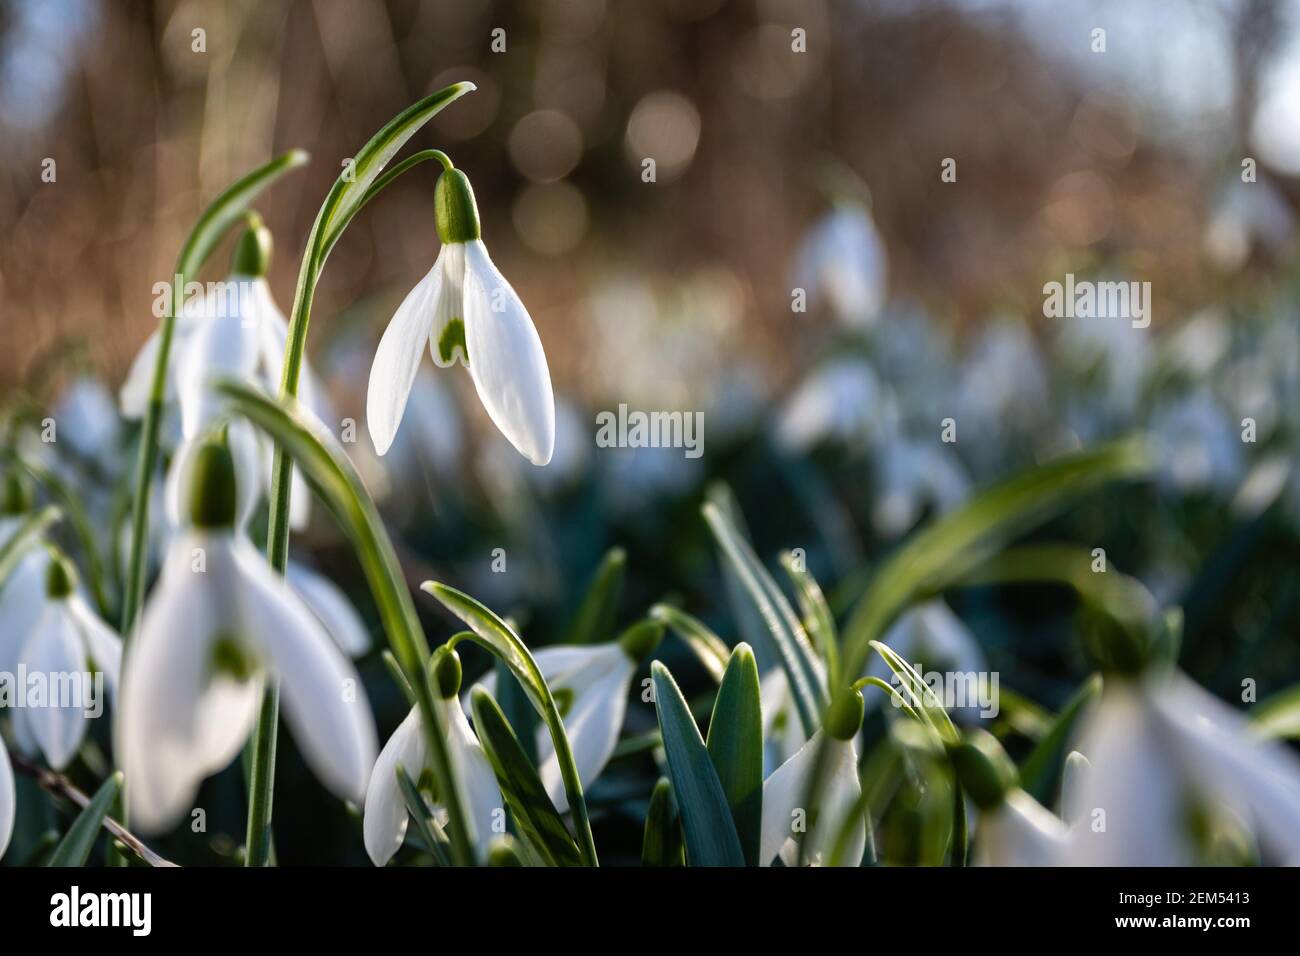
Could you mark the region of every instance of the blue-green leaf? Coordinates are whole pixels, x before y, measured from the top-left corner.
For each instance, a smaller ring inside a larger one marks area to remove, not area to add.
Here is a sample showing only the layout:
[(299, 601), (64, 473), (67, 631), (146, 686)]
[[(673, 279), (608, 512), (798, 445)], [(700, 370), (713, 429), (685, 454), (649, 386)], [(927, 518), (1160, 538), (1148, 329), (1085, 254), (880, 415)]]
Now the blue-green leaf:
[(667, 759), (669, 773), (681, 816), (688, 860), (692, 866), (745, 866), (745, 859), (722, 785), (706, 747), (684, 698), (667, 668), (657, 660), (651, 666), (656, 708)]
[(720, 685), (708, 729), (707, 747), (726, 797), (746, 862), (750, 866), (758, 865), (762, 817), (763, 753), (763, 731), (758, 668), (751, 648), (743, 642), (734, 649)]
[(644, 827), (642, 850), (642, 865), (649, 867), (680, 867), (684, 865), (684, 845), (682, 839), (680, 819), (670, 780), (661, 777), (652, 791)]

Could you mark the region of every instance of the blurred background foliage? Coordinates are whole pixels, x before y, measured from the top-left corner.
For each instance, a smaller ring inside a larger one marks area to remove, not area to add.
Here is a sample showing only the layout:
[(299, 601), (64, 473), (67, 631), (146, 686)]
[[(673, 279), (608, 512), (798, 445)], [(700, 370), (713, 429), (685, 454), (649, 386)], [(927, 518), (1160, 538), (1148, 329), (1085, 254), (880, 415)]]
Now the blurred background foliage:
[[(1251, 677), (1262, 698), (1300, 678), (1297, 437), (1300, 364), (1294, 231), (1300, 174), (1300, 10), (1280, 0), (1069, 0), (612, 0), (152, 3), (5, 0), (0, 18), (0, 391), (53, 412), (66, 436), (50, 465), (100, 505), (95, 521), (118, 534), (134, 432), (113, 413), (114, 391), (155, 321), (153, 284), (169, 279), (179, 244), (205, 203), (237, 176), (282, 150), (301, 145), (313, 160), (257, 203), (278, 241), (269, 278), (282, 308), (289, 308), (302, 241), (343, 160), (406, 103), (458, 79), (479, 85), (415, 140), (446, 149), (475, 183), (488, 247), (538, 322), (559, 397), (556, 461), (534, 470), (490, 431), (465, 375), (424, 368), (393, 452), (376, 460), (364, 432), (364, 391), (374, 344), (400, 298), (434, 262), (433, 173), (412, 175), (364, 211), (330, 261), (314, 307), (309, 350), (339, 415), (362, 423), (351, 451), (390, 522), (413, 588), (428, 577), (455, 583), (516, 620), (531, 645), (563, 641), (600, 556), (615, 545), (628, 553), (621, 625), (667, 597), (740, 640), (699, 506), (712, 480), (733, 487), (761, 557), (801, 547), (842, 620), (881, 557), (908, 532), (978, 488), (1060, 450), (1144, 430), (1162, 455), (1158, 481), (1101, 493), (1035, 536), (1095, 547), (1187, 615), (1181, 662), (1190, 675), (1231, 700)], [(1047, 588), (968, 588), (949, 597), (1008, 688), (1055, 709), (1084, 676), (1072, 598)], [(276, 831), (280, 857), (291, 862), (363, 862), (357, 822), (321, 792), (283, 737)], [(1043, 285), (1067, 274), (1151, 282), (1153, 324), (1043, 318)], [(617, 762), (592, 791), (597, 841), (610, 860), (636, 857), (654, 763), (642, 752)], [(593, 414), (618, 407), (703, 411), (705, 452), (594, 447)], [(181, 834), (159, 848), (184, 863), (228, 859), (243, 828), (243, 786), (236, 767), (206, 784), (207, 835)], [(294, 545), (345, 587), (371, 622), (375, 616), (347, 546), (323, 513)], [(361, 663), (385, 735), (406, 709), (374, 654)], [(679, 643), (660, 648), (689, 694), (710, 686)], [(625, 734), (653, 729), (653, 708), (632, 706)], [(431, 640), (450, 633), (453, 623), (422, 601)], [(792, 288), (809, 291), (808, 312), (791, 312)], [(945, 417), (956, 420), (957, 443), (939, 441)], [(791, 52), (792, 29), (806, 30), (807, 52)], [(642, 182), (641, 160), (655, 157), (657, 181)], [(956, 158), (957, 182), (940, 181), (944, 159)], [(1256, 161), (1256, 182), (1241, 182), (1245, 157)], [(1240, 439), (1245, 417), (1257, 423), (1255, 442)], [(493, 29), (504, 29), (505, 53), (491, 50)], [(43, 160), (56, 161), (56, 181), (42, 181)]]

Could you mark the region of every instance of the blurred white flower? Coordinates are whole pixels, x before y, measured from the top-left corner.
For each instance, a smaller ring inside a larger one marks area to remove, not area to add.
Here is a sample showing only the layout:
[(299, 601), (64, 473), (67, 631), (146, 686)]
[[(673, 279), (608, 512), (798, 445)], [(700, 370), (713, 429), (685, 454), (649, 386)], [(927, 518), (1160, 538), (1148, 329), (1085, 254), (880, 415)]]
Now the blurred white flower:
[[(365, 800), (363, 828), (367, 852), (375, 866), (384, 866), (402, 845), (408, 823), (408, 811), (396, 774), (399, 763), (417, 786), (427, 790), (432, 773), (419, 711), (413, 708), (384, 746), (371, 773)], [(463, 791), (470, 834), (480, 860), (486, 858), (488, 846), (499, 833), (504, 805), (495, 774), (467, 718), (457, 696), (454, 692), (436, 702), (449, 735), (447, 741), (454, 772)]]
[(93, 704), (92, 674), (102, 671), (104, 683), (112, 696), (117, 697), (122, 645), (119, 636), (92, 611), (76, 591), (76, 575), (69, 561), (60, 555), (49, 555), (46, 562), (46, 574), (39, 593), (40, 612), (31, 630), (14, 633), (20, 646), (16, 663), (30, 674), (44, 674), (49, 697), (43, 703), (13, 708), (15, 738), (40, 750), (51, 767), (58, 771), (67, 766), (79, 749), (87, 729), (87, 712)]
[(3, 739), (0, 737), (0, 858), (2, 858), (7, 849), (13, 830), (16, 811), (15, 783), (12, 769)]
[(550, 462), (555, 438), (554, 402), (549, 371), (540, 340), (526, 307), (493, 263), (480, 237), (477, 210), (468, 181), (459, 170), (448, 169), (439, 177), (435, 197), (441, 250), (431, 270), (409, 293), (390, 322), (376, 352), (367, 395), (367, 424), (377, 452), (383, 456), (395, 437), (427, 342), (435, 364), (448, 368), (458, 359), (468, 368), (480, 399), (493, 423), (520, 453), (538, 466)]
[(1265, 860), (1285, 865), (1300, 865), (1300, 762), (1284, 746), (1254, 738), (1244, 718), (1179, 672), (1151, 672), (1138, 681), (1109, 680), (1101, 701), (1087, 718), (1077, 746), (1092, 764), (1077, 797), (1082, 817), (1073, 828), (1068, 862), (1073, 865), (1130, 866), (1175, 866), (1196, 864), (1201, 857), (1195, 821), (1219, 814), (1242, 822), (1258, 838)]
[(841, 321), (849, 325), (862, 326), (870, 324), (879, 314), (887, 295), (887, 250), (870, 215), (860, 207), (845, 204), (838, 206), (818, 220), (803, 237), (795, 259), (793, 285), (806, 291), (810, 308), (826, 302)]
[(974, 861), (975, 866), (1018, 866), (1043, 867), (1061, 865), (1067, 846), (1068, 830), (1064, 823), (1021, 789), (1013, 788), (1006, 793), (1002, 803), (991, 809), (980, 812)]
[(1235, 272), (1245, 265), (1253, 249), (1261, 248), (1272, 256), (1283, 256), (1291, 249), (1296, 229), (1295, 217), (1286, 198), (1267, 176), (1258, 176), (1255, 182), (1243, 182), (1239, 171), (1234, 170), (1226, 178), (1214, 199), (1204, 235), (1204, 247), (1211, 261), (1220, 269), (1227, 272)]
[(877, 444), (874, 459), (877, 485), (872, 510), (873, 523), (881, 534), (892, 538), (911, 529), (929, 505), (942, 514), (958, 505), (970, 494), (970, 480), (951, 445), (934, 440), (919, 440), (896, 434)]
[(287, 564), (285, 577), (289, 585), (302, 599), (341, 650), (353, 658), (362, 657), (371, 647), (370, 635), (362, 619), (345, 595), (333, 581), (304, 564), (291, 559)]
[(53, 414), (57, 427), (57, 436), (60, 441), (65, 441), (80, 458), (96, 462), (111, 474), (116, 472), (123, 459), (116, 453), (121, 430), (121, 422), (112, 395), (98, 378), (83, 374), (74, 379), (63, 391), (54, 407)]
[(1152, 415), (1150, 427), (1152, 443), (1159, 467), (1158, 478), (1166, 487), (1182, 492), (1213, 490), (1225, 495), (1233, 492), (1240, 483), (1245, 467), (1240, 434), (1222, 406), (1207, 389), (1201, 388), (1185, 396), (1163, 402)]
[[(805, 862), (816, 866), (828, 861), (841, 828), (861, 796), (856, 742), (826, 736), (820, 729), (797, 752), (774, 771), (763, 783), (759, 865), (770, 865), (777, 856), (787, 866), (798, 865), (801, 841), (808, 844), (804, 851)], [(816, 819), (808, 819), (805, 804), (817, 748), (824, 738), (829, 749), (826, 781)], [(859, 866), (866, 846), (866, 829), (864, 816), (857, 812), (842, 863), (847, 866)]]
[(209, 443), (200, 450), (195, 466), (188, 527), (172, 539), (159, 580), (145, 607), (124, 671), (115, 731), (116, 751), (131, 784), (128, 791), (133, 822), (149, 833), (165, 829), (187, 810), (201, 780), (224, 767), (241, 749), (258, 712), (265, 676), (272, 671), (280, 678), (286, 717), (305, 760), (325, 785), (341, 797), (360, 804), (376, 749), (374, 726), (359, 676), (312, 613), (237, 530), (234, 465), (225, 447)]
[[(26, 551), (0, 589), (0, 671), (15, 672), (25, 639), (33, 633), (45, 606), (44, 592), (46, 571), (50, 558), (48, 551), (43, 547), (38, 546)], [(3, 527), (5, 520), (0, 518), (0, 545), (12, 534), (17, 522), (7, 529)]]
[(785, 403), (777, 421), (776, 436), (779, 445), (790, 453), (804, 453), (826, 442), (833, 442), (850, 449), (866, 444), (878, 436), (882, 393), (874, 368), (863, 358), (847, 356), (834, 358), (819, 367), (803, 381)]

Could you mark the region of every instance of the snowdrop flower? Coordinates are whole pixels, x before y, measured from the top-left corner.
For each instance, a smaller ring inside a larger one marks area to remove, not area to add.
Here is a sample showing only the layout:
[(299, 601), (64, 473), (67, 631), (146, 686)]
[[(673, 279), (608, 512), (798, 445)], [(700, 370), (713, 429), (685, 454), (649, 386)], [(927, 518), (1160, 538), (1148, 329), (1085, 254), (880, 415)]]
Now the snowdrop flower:
[(807, 452), (824, 442), (833, 441), (850, 448), (876, 437), (882, 401), (882, 390), (875, 372), (869, 362), (859, 357), (838, 357), (824, 364), (802, 382), (785, 404), (776, 426), (777, 443), (784, 449), (793, 453)]
[(875, 459), (878, 488), (877, 499), (872, 509), (873, 522), (882, 534), (893, 537), (906, 532), (919, 520), (926, 505), (932, 505), (940, 512), (946, 512), (962, 502), (969, 493), (971, 484), (964, 468), (951, 450), (951, 446), (896, 435), (880, 443)]
[(1154, 670), (1138, 678), (1108, 681), (1102, 698), (1082, 730), (1077, 748), (1091, 761), (1091, 771), (1085, 775), (1078, 802), (1084, 816), (1073, 829), (1069, 860), (1072, 865), (1133, 866), (1178, 866), (1198, 863), (1201, 847), (1193, 831), (1194, 819), (1219, 816), (1240, 821), (1256, 836), (1266, 861), (1300, 866), (1300, 761), (1282, 745), (1257, 739), (1242, 716), (1177, 671)]
[[(0, 583), (0, 671), (15, 672), (22, 643), (32, 633), (44, 607), (45, 570), (50, 557), (45, 548), (30, 548), (19, 560), (7, 579)], [(4, 545), (17, 531), (26, 519), (32, 504), (30, 487), (17, 473), (10, 471), (5, 477), (3, 497), (0, 501), (0, 546)]]
[(13, 830), (16, 812), (15, 783), (12, 769), (3, 740), (0, 738), (0, 858), (2, 858), (7, 849)]
[[(13, 709), (15, 737), (40, 749), (52, 769), (63, 770), (79, 750), (87, 729), (88, 712), (93, 704), (92, 674), (100, 671), (111, 695), (116, 699), (121, 658), (121, 640), (88, 606), (76, 591), (77, 575), (69, 560), (52, 549), (46, 563), (43, 606), (32, 630), (23, 635), (17, 661), (31, 673), (44, 675), (49, 696), (45, 701)], [(78, 689), (70, 692), (71, 700), (61, 695), (74, 679)]]
[[(930, 671), (983, 674), (987, 669), (986, 659), (973, 634), (942, 599), (935, 598), (904, 613), (890, 628), (882, 642), (925, 675)], [(980, 707), (976, 701), (961, 707), (945, 706), (950, 715), (956, 719), (970, 721), (976, 720)], [(877, 655), (869, 671), (870, 675), (888, 681), (894, 681), (893, 673), (883, 659)]]
[(1216, 196), (1205, 232), (1203, 245), (1208, 256), (1215, 265), (1225, 272), (1235, 272), (1245, 265), (1254, 249), (1261, 248), (1274, 256), (1284, 256), (1292, 247), (1296, 229), (1295, 217), (1286, 198), (1267, 176), (1245, 183), (1235, 170), (1224, 181)]
[(1066, 825), (1019, 787), (1017, 769), (997, 740), (985, 730), (974, 730), (963, 741), (948, 748), (953, 764), (967, 794), (980, 810), (973, 863), (978, 866), (1054, 866), (1062, 863), (1069, 835)]
[(370, 374), (367, 404), (368, 427), (378, 453), (385, 454), (397, 432), (426, 342), (436, 365), (449, 368), (457, 359), (468, 368), (481, 402), (494, 424), (519, 452), (538, 466), (548, 464), (553, 451), (555, 427), (554, 401), (548, 367), (538, 334), (522, 301), (492, 262), (481, 239), (478, 213), (469, 180), (448, 161), (435, 189), (436, 228), (442, 247), (432, 268), (402, 302), (381, 339)]
[[(479, 860), (486, 859), (489, 845), (501, 831), (504, 802), (493, 770), (467, 718), (458, 696), (461, 684), (460, 656), (450, 649), (439, 650), (433, 667), (439, 698), (437, 702), (448, 737), (447, 743), (455, 777), (463, 788), (468, 827)], [(364, 840), (368, 855), (376, 866), (384, 866), (401, 847), (408, 824), (408, 810), (396, 775), (399, 763), (423, 793), (431, 789), (433, 776), (419, 710), (414, 707), (383, 748), (374, 766), (366, 793), (363, 824)]]
[[(842, 864), (858, 867), (866, 847), (866, 827), (863, 814), (853, 812), (861, 796), (856, 739), (862, 723), (864, 703), (861, 694), (855, 690), (849, 693), (840, 704), (832, 707), (825, 724), (791, 757), (768, 776), (763, 785), (759, 865), (770, 865), (777, 856), (785, 866), (798, 866), (801, 843), (808, 843), (803, 851), (804, 861), (814, 866), (828, 863), (839, 833), (851, 813), (855, 816)], [(818, 748), (824, 742), (829, 749), (825, 782), (815, 820), (811, 818), (805, 803)]]
[(202, 779), (226, 766), (242, 747), (258, 712), (265, 678), (273, 670), (280, 679), (286, 718), (305, 759), (323, 783), (340, 797), (360, 804), (376, 749), (374, 725), (357, 673), (308, 609), (235, 527), (237, 498), (233, 460), (226, 446), (210, 441), (200, 448), (194, 466), (187, 527), (171, 541), (159, 581), (146, 606), (124, 670), (115, 730), (116, 751), (131, 784), (128, 791), (132, 818), (146, 833), (164, 830), (186, 811)]
[(1150, 430), (1160, 468), (1158, 475), (1163, 487), (1184, 493), (1212, 490), (1227, 494), (1235, 489), (1245, 468), (1241, 437), (1225, 409), (1206, 388), (1161, 405), (1153, 415)]
[(88, 375), (81, 375), (71, 382), (64, 390), (53, 410), (53, 416), (57, 424), (59, 437), (65, 440), (75, 453), (82, 458), (112, 468), (120, 461), (114, 453), (121, 430), (121, 423), (113, 398), (100, 380)]
[(360, 616), (344, 594), (333, 581), (302, 563), (291, 559), (287, 565), (285, 577), (291, 587), (319, 620), (326, 631), (342, 651), (354, 658), (363, 656), (371, 647), (370, 635)]
[(877, 316), (886, 298), (887, 258), (885, 246), (869, 214), (862, 208), (846, 204), (837, 207), (813, 225), (802, 241), (794, 267), (794, 285), (807, 291), (810, 306), (825, 300), (844, 323), (854, 325), (870, 324)]
[[(584, 790), (599, 777), (614, 751), (624, 719), (630, 685), (638, 666), (657, 646), (664, 630), (658, 622), (642, 622), (628, 629), (617, 641), (599, 645), (565, 645), (541, 649), (534, 654), (538, 668), (557, 701), (574, 756), (575, 765)], [(557, 810), (562, 813), (568, 809), (568, 800), (553, 743), (546, 726), (539, 726), (536, 739), (539, 776)], [(496, 673), (490, 672), (477, 684), (495, 696)]]

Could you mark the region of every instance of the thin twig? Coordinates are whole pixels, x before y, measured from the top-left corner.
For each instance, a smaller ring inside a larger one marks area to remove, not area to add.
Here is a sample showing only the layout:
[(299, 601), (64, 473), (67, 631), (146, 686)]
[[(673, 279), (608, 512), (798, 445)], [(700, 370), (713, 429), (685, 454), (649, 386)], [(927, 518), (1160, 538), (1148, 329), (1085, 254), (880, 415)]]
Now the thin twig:
[[(11, 761), (14, 768), (20, 772), (35, 779), (40, 786), (48, 792), (66, 799), (84, 809), (91, 799), (73, 784), (68, 778), (61, 774), (42, 767), (17, 754), (10, 754)], [(149, 848), (137, 837), (112, 818), (105, 816), (103, 824), (106, 829), (141, 860), (152, 867), (177, 867), (175, 863), (168, 861)]]

